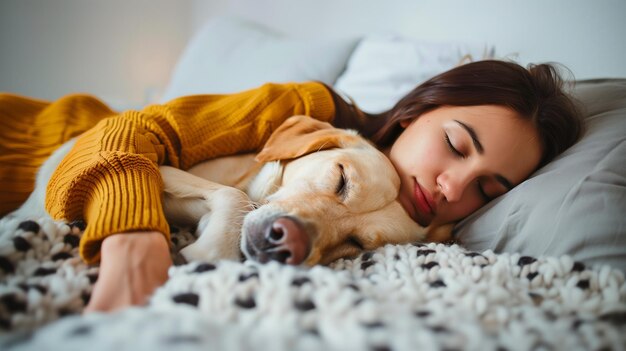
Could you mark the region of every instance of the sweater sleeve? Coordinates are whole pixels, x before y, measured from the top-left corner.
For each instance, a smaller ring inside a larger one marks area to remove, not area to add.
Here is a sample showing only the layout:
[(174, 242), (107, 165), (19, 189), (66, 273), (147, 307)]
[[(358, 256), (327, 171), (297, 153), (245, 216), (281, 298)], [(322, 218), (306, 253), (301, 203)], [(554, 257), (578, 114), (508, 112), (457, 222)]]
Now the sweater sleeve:
[(68, 220), (85, 219), (87, 226), (80, 243), (80, 254), (90, 264), (99, 261), (101, 241), (111, 234), (137, 231), (154, 230), (163, 233), (169, 238), (169, 228), (163, 212), (161, 199), (163, 185), (157, 166), (165, 164), (184, 169), (211, 158), (245, 152), (252, 152), (260, 149), (273, 130), (291, 115), (303, 114), (325, 121), (332, 121), (335, 112), (333, 100), (327, 88), (319, 83), (267, 84), (259, 88), (230, 95), (199, 95), (179, 98), (162, 105), (152, 105), (141, 111), (128, 111), (103, 120), (78, 138), (75, 145), (53, 174), (48, 184), (45, 207), (54, 218)]

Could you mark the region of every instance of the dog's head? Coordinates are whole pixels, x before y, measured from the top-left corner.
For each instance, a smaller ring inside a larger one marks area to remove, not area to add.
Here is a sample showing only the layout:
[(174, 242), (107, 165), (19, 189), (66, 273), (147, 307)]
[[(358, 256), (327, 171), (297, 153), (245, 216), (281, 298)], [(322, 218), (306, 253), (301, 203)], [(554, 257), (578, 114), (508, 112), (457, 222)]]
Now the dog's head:
[(388, 243), (406, 243), (422, 239), (424, 230), (411, 219), (397, 200), (400, 180), (391, 162), (369, 142), (352, 131), (337, 129), (326, 123), (304, 116), (295, 116), (284, 122), (271, 136), (256, 160), (262, 162), (278, 161), (275, 176), (259, 207), (247, 214), (244, 220), (242, 236), (242, 250), (247, 257), (263, 262), (273, 260), (298, 265), (327, 264), (339, 258), (354, 256), (365, 250), (370, 250)]

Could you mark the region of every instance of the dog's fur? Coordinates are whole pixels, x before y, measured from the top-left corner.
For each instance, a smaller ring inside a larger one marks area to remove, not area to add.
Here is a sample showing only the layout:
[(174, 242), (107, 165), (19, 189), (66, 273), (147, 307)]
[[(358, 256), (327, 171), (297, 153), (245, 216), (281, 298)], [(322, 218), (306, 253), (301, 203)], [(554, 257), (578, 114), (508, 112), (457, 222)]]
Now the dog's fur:
[[(412, 220), (397, 200), (400, 180), (389, 160), (370, 143), (352, 131), (336, 129), (329, 124), (304, 116), (294, 116), (283, 123), (272, 135), (260, 153), (231, 156), (203, 162), (186, 171), (166, 166), (160, 167), (164, 185), (164, 210), (169, 223), (181, 225), (197, 225), (198, 240), (183, 249), (182, 253), (187, 260), (239, 259), (242, 252), (248, 258), (264, 261), (275, 259), (292, 264), (324, 264), (390, 243), (406, 243), (424, 239), (426, 231)], [(15, 214), (22, 216), (44, 215), (43, 198), (49, 177), (72, 145), (72, 140), (63, 146), (49, 158), (40, 171), (35, 190), (27, 202)]]

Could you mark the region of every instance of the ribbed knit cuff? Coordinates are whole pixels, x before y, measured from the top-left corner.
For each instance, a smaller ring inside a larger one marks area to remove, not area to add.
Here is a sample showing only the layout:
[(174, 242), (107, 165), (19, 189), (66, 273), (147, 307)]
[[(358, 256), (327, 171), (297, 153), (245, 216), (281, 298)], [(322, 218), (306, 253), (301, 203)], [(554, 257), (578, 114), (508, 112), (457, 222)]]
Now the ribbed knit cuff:
[(127, 170), (122, 174), (110, 173), (101, 175), (92, 186), (92, 193), (85, 203), (84, 215), (87, 226), (80, 243), (80, 254), (87, 263), (97, 263), (100, 259), (100, 248), (103, 240), (112, 234), (139, 231), (158, 231), (164, 234), (169, 241), (169, 228), (162, 209), (161, 195), (162, 189), (160, 177), (149, 171), (133, 169)]
[(48, 187), (46, 199), (46, 209), (56, 219), (70, 220), (85, 219), (87, 226), (80, 243), (80, 254), (87, 263), (94, 263), (100, 260), (100, 248), (102, 240), (112, 234), (134, 231), (155, 230), (169, 236), (169, 226), (166, 221), (162, 208), (161, 196), (162, 192), (162, 182), (158, 168), (155, 164), (142, 155), (114, 152), (99, 152), (89, 155), (88, 149), (78, 146), (75, 152), (63, 161), (51, 178)]

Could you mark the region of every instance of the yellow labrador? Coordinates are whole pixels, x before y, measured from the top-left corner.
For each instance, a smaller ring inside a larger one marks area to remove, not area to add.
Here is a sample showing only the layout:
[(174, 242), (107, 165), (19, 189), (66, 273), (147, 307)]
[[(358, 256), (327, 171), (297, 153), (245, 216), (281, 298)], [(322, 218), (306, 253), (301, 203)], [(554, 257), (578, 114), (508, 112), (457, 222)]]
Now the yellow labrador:
[(413, 221), (397, 200), (400, 180), (389, 160), (369, 142), (352, 131), (336, 129), (329, 124), (304, 116), (294, 116), (285, 121), (272, 135), (260, 153), (221, 158), (204, 162), (186, 171), (168, 167), (161, 167), (165, 188), (165, 212), (172, 222), (185, 224), (198, 223), (198, 240), (181, 251), (187, 260), (227, 258), (238, 258), (241, 250), (247, 258), (262, 261), (275, 260), (291, 264), (326, 264), (342, 257), (354, 256), (364, 250), (370, 250), (388, 243), (406, 243), (424, 239), (425, 230)]
[[(242, 251), (246, 258), (263, 262), (274, 260), (289, 264), (300, 265), (327, 264), (339, 258), (354, 256), (365, 250), (370, 250), (388, 243), (406, 243), (425, 239), (426, 230), (414, 222), (397, 200), (400, 180), (389, 160), (369, 142), (352, 131), (333, 128), (330, 124), (304, 116), (294, 116), (285, 121), (272, 135), (260, 153), (231, 156), (205, 161), (186, 171), (167, 166), (160, 167), (164, 185), (164, 210), (169, 223), (177, 225), (197, 225), (198, 240), (180, 251), (187, 261), (197, 260), (240, 259)], [(35, 190), (17, 215), (31, 215), (43, 212), (43, 199), (45, 187), (52, 172), (71, 147), (72, 142), (68, 142), (50, 157), (39, 172)]]

